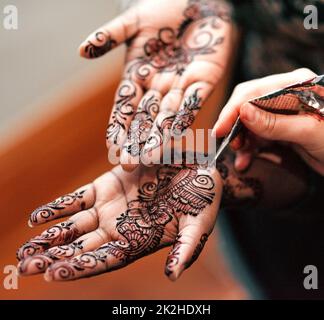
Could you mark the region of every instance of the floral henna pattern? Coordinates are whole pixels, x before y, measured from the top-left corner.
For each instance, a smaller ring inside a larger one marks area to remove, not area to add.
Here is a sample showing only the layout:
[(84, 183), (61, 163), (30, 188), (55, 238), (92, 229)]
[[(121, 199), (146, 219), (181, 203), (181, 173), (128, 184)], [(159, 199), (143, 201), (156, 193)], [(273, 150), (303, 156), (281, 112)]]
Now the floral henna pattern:
[[(32, 213), (30, 217), (30, 222), (31, 224), (35, 224), (39, 222), (40, 221), (49, 219), (50, 217), (55, 215), (56, 211), (59, 211), (65, 209), (73, 204), (78, 200), (82, 199), (84, 194), (86, 190), (81, 191), (70, 194), (65, 195), (44, 206), (42, 206), (38, 208), (33, 212)], [(82, 210), (84, 209), (86, 205), (84, 201), (81, 201), (80, 205)]]
[(183, 107), (177, 114), (175, 118), (174, 122), (172, 126), (172, 130), (175, 135), (180, 135), (188, 128), (192, 125), (195, 119), (195, 113), (197, 113), (200, 109), (201, 99), (198, 95), (198, 93), (199, 89), (196, 89), (194, 93), (186, 98), (184, 102)]
[(130, 155), (135, 156), (139, 156), (145, 144), (149, 137), (151, 130), (153, 126), (153, 122), (157, 113), (159, 109), (159, 99), (153, 95), (143, 100), (142, 105), (141, 105), (132, 122), (130, 128), (127, 141), (123, 147)]
[(136, 88), (132, 81), (126, 81), (118, 90), (118, 98), (116, 102), (115, 110), (113, 111), (111, 123), (108, 125), (106, 138), (111, 141), (115, 144), (119, 145), (121, 141), (119, 141), (123, 133), (126, 133), (126, 125), (129, 120), (134, 114), (134, 106), (132, 101), (136, 96)]
[(86, 55), (90, 58), (95, 58), (99, 57), (103, 55), (108, 51), (112, 50), (113, 48), (117, 46), (117, 41), (113, 39), (110, 33), (106, 31), (99, 31), (95, 35), (94, 34), (96, 45), (92, 39), (92, 41), (88, 40), (88, 44), (86, 45), (84, 50), (85, 50)]
[[(85, 253), (68, 261), (64, 261), (56, 263), (48, 269), (51, 278), (57, 280), (62, 280), (74, 277), (76, 272), (84, 271), (88, 269), (99, 269), (103, 271), (115, 269), (125, 265), (143, 256), (153, 252), (168, 244), (161, 241), (163, 237), (165, 226), (174, 219), (177, 213), (188, 214), (195, 216), (201, 213), (204, 208), (212, 203), (214, 196), (214, 182), (212, 178), (200, 172), (201, 169), (196, 165), (182, 167), (169, 165), (161, 167), (157, 172), (157, 182), (146, 182), (139, 190), (139, 194), (137, 199), (129, 202), (127, 210), (117, 218), (116, 228), (122, 240), (107, 243), (107, 244), (92, 252)], [(108, 264), (113, 260), (112, 266)]]
[(77, 238), (80, 234), (78, 230), (75, 226), (73, 222), (63, 222), (59, 224), (54, 226), (53, 226), (45, 231), (41, 235), (36, 237), (32, 239), (21, 247), (17, 252), (17, 259), (21, 260), (29, 256), (31, 256), (44, 251), (48, 249), (52, 246), (61, 244), (62, 243), (70, 242)]
[[(188, 65), (194, 60), (195, 56), (211, 54), (216, 52), (215, 47), (223, 43), (224, 38), (213, 34), (209, 28), (216, 29), (220, 27), (219, 20), (227, 22), (230, 20), (229, 13), (221, 6), (214, 1), (199, 1), (195, 0), (190, 2), (187, 8), (184, 12), (184, 20), (177, 31), (168, 27), (161, 28), (158, 32), (157, 37), (149, 39), (144, 46), (144, 55), (138, 58), (132, 63), (127, 71), (130, 74), (134, 75), (141, 80), (145, 80), (150, 74), (150, 66), (160, 72), (174, 72), (175, 74), (182, 75)], [(191, 26), (196, 22), (201, 24), (193, 26), (196, 28), (191, 29)]]

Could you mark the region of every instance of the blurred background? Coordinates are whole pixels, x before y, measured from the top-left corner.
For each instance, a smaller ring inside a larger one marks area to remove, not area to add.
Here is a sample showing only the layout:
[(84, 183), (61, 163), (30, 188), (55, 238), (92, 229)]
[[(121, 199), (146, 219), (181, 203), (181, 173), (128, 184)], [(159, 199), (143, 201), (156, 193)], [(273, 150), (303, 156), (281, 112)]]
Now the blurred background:
[[(45, 105), (44, 101), (56, 96), (58, 91), (63, 90), (68, 83), (78, 83), (86, 81), (89, 76), (88, 72), (94, 71), (101, 64), (106, 64), (121, 57), (118, 49), (106, 57), (106, 61), (98, 60), (87, 63), (78, 57), (78, 46), (87, 34), (116, 15), (121, 6), (120, 1), (98, 0), (92, 2), (84, 0), (56, 1), (44, 0), (10, 1), (0, 0), (1, 24), (0, 32), (1, 42), (0, 79), (1, 85), (0, 129), (2, 134), (14, 134), (9, 128), (18, 119), (48, 111)], [(5, 15), (2, 10), (8, 5), (15, 5), (18, 10), (18, 30), (7, 30), (1, 25)]]
[[(105, 0), (55, 0), (0, 0), (0, 21), (4, 19), (3, 8), (7, 5), (15, 5), (18, 10), (18, 30), (5, 30), (1, 23), (0, 30), (0, 178), (1, 227), (0, 240), (0, 299), (219, 299), (240, 299), (249, 297), (245, 288), (238, 282), (223, 254), (227, 246), (226, 239), (215, 230), (199, 260), (175, 283), (171, 283), (163, 274), (168, 249), (163, 250), (122, 270), (93, 278), (69, 283), (46, 283), (41, 276), (18, 279), (18, 290), (6, 290), (2, 284), (6, 276), (3, 272), (5, 265), (16, 265), (15, 251), (24, 242), (41, 231), (42, 227), (31, 229), (27, 226), (28, 215), (36, 207), (72, 190), (81, 185), (90, 181), (110, 168), (106, 158), (105, 132), (114, 94), (122, 69), (124, 48), (120, 47), (101, 59), (89, 61), (80, 58), (76, 49), (89, 33), (116, 15), (121, 8), (121, 1)], [(224, 99), (223, 93), (229, 79), (225, 79), (208, 102), (210, 108)], [(202, 111), (195, 125), (211, 126), (215, 117), (206, 117)]]

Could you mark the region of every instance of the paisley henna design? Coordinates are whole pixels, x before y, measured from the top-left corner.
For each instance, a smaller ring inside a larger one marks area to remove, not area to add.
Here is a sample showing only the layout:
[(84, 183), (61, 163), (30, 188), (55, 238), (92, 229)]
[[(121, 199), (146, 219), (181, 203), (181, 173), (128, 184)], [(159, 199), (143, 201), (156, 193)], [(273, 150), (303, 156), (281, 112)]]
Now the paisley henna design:
[(180, 240), (181, 236), (179, 235), (178, 235), (174, 244), (173, 248), (169, 254), (167, 260), (165, 270), (165, 274), (168, 276), (170, 276), (173, 272), (174, 267), (178, 265), (179, 261), (180, 250), (181, 244), (182, 244)]
[(116, 102), (116, 106), (114, 111), (113, 111), (111, 123), (108, 125), (106, 138), (114, 143), (119, 145), (120, 141), (118, 141), (123, 133), (126, 133), (126, 124), (129, 119), (133, 116), (134, 110), (134, 106), (132, 101), (136, 96), (136, 88), (132, 81), (127, 80), (122, 84), (118, 90), (118, 98)]
[[(190, 0), (188, 6), (184, 12), (184, 20), (177, 30), (167, 27), (161, 28), (158, 32), (156, 38), (152, 38), (147, 41), (144, 46), (144, 55), (136, 59), (128, 68), (127, 73), (135, 76), (141, 80), (147, 79), (150, 74), (150, 66), (159, 72), (174, 72), (175, 74), (182, 75), (188, 65), (194, 60), (195, 56), (211, 54), (216, 52), (215, 47), (223, 43), (224, 38), (213, 34), (207, 27), (214, 29), (220, 28), (219, 19), (226, 22), (230, 21), (229, 13), (215, 1), (205, 0), (207, 1)], [(200, 23), (192, 28), (194, 23)]]
[(198, 165), (186, 166), (165, 165), (159, 168), (156, 173), (157, 178), (157, 182), (147, 182), (143, 184), (139, 190), (138, 198), (129, 202), (127, 210), (117, 218), (116, 229), (123, 240), (116, 241), (107, 243), (94, 251), (85, 253), (68, 261), (62, 261), (54, 264), (48, 269), (51, 279), (60, 280), (68, 279), (75, 276), (77, 272), (86, 271), (90, 269), (105, 271), (119, 268), (141, 257), (157, 250), (168, 243), (161, 243), (164, 232), (165, 226), (173, 220), (177, 213), (186, 214), (195, 216), (201, 213), (204, 208), (212, 203), (214, 196), (214, 182), (212, 178), (200, 172)]
[[(106, 31), (102, 30), (95, 33), (94, 38), (95, 41), (91, 40), (93, 41), (88, 40), (88, 44), (86, 45), (84, 50), (85, 50), (86, 55), (90, 58), (96, 58), (101, 56), (112, 49), (117, 46), (117, 41), (113, 39), (110, 33)], [(95, 42), (99, 44), (97, 44), (93, 43)]]
[(144, 99), (131, 124), (128, 135), (128, 139), (123, 147), (130, 155), (135, 156), (139, 156), (145, 144), (149, 137), (153, 124), (155, 117), (158, 112), (159, 108), (159, 100), (156, 96), (152, 95), (145, 99)]
[(21, 260), (29, 256), (31, 256), (44, 251), (48, 249), (52, 246), (70, 242), (77, 238), (80, 234), (78, 230), (75, 226), (73, 222), (69, 221), (67, 222), (63, 222), (59, 224), (53, 226), (48, 229), (39, 236), (32, 239), (21, 247), (17, 252), (17, 259)]
[(195, 119), (195, 113), (197, 113), (200, 109), (201, 99), (198, 95), (198, 93), (199, 89), (196, 89), (194, 93), (186, 98), (183, 105), (182, 109), (178, 112), (175, 118), (174, 122), (172, 126), (172, 132), (176, 135), (180, 135), (188, 128), (192, 125)]
[[(44, 206), (42, 206), (36, 209), (30, 216), (30, 223), (35, 224), (42, 220), (46, 221), (50, 217), (55, 215), (57, 211), (65, 209), (73, 204), (78, 200), (83, 198), (83, 195), (86, 190), (82, 190), (74, 193), (65, 195)], [(82, 211), (85, 207), (85, 202), (81, 201), (81, 202), (80, 206)]]

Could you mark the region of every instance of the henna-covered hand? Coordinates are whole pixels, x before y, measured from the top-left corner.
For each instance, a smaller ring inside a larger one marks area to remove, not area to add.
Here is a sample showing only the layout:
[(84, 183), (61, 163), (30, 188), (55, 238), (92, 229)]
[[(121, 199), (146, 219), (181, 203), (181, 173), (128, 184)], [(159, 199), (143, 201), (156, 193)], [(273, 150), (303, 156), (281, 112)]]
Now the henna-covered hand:
[(229, 51), (231, 43), (231, 23), (229, 6), (221, 0), (144, 0), (93, 33), (87, 39), (80, 47), (80, 52), (83, 57), (94, 58), (101, 56), (121, 43), (126, 42), (127, 46), (126, 62), (122, 81), (116, 93), (115, 102), (107, 131), (107, 146), (117, 145), (122, 148), (121, 163), (124, 169), (134, 169), (141, 160), (146, 163), (154, 161), (160, 157), (161, 145), (169, 140), (169, 133), (170, 129), (176, 134), (180, 134), (191, 125), (197, 113), (217, 82), (221, 77), (229, 57)]
[(220, 201), (223, 207), (242, 207), (246, 206), (281, 207), (295, 203), (302, 198), (307, 186), (303, 169), (305, 169), (296, 155), (285, 150), (279, 149), (275, 151), (262, 151), (254, 160), (249, 170), (244, 173), (237, 173), (233, 166), (233, 155), (227, 155), (217, 162), (217, 169), (196, 165), (162, 165), (149, 168), (140, 166), (132, 172), (126, 172), (119, 166), (95, 180), (94, 182), (35, 210), (31, 215), (29, 225), (36, 225), (66, 216), (70, 216), (67, 221), (54, 225), (22, 246), (17, 253), (20, 274), (27, 275), (45, 272), (46, 280), (70, 280), (110, 271), (123, 267), (130, 263), (163, 247), (174, 244), (168, 257), (165, 272), (170, 279), (177, 279), (185, 268), (189, 267), (198, 257), (214, 225)]
[(175, 279), (197, 258), (214, 226), (220, 200), (222, 185), (220, 177), (216, 170), (196, 165), (163, 165), (150, 168), (140, 166), (131, 173), (126, 172), (119, 166), (95, 180), (93, 183), (81, 188), (75, 192), (37, 209), (31, 214), (30, 225), (36, 225), (66, 216), (70, 216), (67, 221), (54, 225), (22, 246), (17, 253), (20, 274), (27, 275), (45, 272), (45, 280), (72, 280), (118, 269), (140, 258), (164, 247), (175, 244), (167, 260), (165, 272), (170, 279)]

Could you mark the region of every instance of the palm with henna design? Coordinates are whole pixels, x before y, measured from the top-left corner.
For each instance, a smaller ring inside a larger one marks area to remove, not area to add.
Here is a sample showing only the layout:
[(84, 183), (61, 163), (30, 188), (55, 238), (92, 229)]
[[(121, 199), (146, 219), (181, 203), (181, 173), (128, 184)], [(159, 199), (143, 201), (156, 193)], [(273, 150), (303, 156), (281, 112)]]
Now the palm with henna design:
[(27, 275), (45, 272), (45, 280), (70, 280), (110, 271), (123, 267), (137, 259), (169, 245), (175, 245), (168, 258), (165, 271), (170, 279), (176, 279), (197, 257), (214, 225), (222, 188), (219, 175), (215, 169), (211, 169), (195, 165), (170, 165), (156, 166), (149, 168), (140, 166), (131, 173), (125, 171), (119, 166), (98, 178), (92, 183), (79, 189), (75, 192), (37, 209), (31, 215), (30, 224), (36, 225), (69, 215), (68, 220), (51, 227), (22, 246), (17, 253), (20, 274)]
[(127, 44), (126, 62), (121, 83), (116, 93), (114, 106), (107, 131), (107, 143), (108, 147), (115, 145), (122, 148), (121, 163), (125, 169), (134, 169), (141, 160), (146, 163), (160, 157), (161, 145), (169, 140), (167, 133), (170, 129), (178, 134), (182, 132), (191, 125), (198, 111), (222, 75), (228, 58), (231, 24), (229, 7), (221, 1), (207, 0), (144, 0), (93, 33), (88, 38), (80, 47), (80, 54), (87, 58), (95, 58), (101, 56), (123, 42)]

